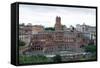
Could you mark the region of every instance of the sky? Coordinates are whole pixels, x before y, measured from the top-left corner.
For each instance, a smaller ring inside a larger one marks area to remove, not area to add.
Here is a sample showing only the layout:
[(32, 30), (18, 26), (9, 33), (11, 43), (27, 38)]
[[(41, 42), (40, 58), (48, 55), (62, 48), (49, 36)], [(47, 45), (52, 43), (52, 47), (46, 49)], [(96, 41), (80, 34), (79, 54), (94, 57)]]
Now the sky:
[(19, 7), (19, 23), (25, 23), (27, 25), (29, 23), (31, 23), (33, 25), (43, 25), (45, 27), (54, 27), (55, 23), (56, 16), (60, 16), (61, 18), (61, 23), (62, 25), (66, 25), (68, 28), (70, 25), (75, 26), (77, 25), (75, 24), (81, 24), (81, 26), (84, 22), (86, 25), (96, 26), (96, 10), (92, 8), (82, 8), (68, 7), (64, 7), (52, 6), (48, 6), (32, 5), (28, 5), (20, 4)]

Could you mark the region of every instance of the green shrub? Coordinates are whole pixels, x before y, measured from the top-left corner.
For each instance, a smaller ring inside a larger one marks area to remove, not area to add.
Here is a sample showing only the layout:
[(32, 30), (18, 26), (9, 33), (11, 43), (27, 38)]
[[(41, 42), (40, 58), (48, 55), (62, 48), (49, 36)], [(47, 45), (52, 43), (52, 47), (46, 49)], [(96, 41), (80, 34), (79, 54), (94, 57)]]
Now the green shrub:
[(25, 46), (25, 42), (24, 42), (20, 40), (19, 41), (19, 46)]
[(36, 56), (32, 55), (34, 56), (23, 55), (21, 56), (19, 56), (19, 62), (22, 63), (40, 63), (44, 62), (42, 63), (47, 62), (51, 62), (47, 60), (49, 59), (48, 58), (42, 55), (34, 55)]
[(59, 55), (57, 55), (53, 57), (53, 61), (56, 62), (61, 62), (61, 56)]

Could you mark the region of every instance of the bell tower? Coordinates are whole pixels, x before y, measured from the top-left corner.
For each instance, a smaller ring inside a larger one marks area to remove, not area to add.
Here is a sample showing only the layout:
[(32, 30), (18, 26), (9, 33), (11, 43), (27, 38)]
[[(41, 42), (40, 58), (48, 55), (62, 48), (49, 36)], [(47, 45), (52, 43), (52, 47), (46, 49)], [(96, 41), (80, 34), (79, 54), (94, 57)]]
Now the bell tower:
[(61, 17), (57, 16), (56, 18), (55, 29), (57, 31), (62, 30), (61, 19)]

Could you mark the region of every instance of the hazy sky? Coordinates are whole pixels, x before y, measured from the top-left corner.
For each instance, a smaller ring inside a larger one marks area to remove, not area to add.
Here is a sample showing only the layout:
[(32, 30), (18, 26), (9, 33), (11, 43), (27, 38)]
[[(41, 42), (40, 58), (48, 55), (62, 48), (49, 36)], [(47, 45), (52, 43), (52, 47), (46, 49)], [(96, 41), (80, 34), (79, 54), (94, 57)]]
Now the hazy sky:
[(66, 25), (68, 27), (71, 25), (75, 26), (77, 24), (83, 24), (85, 21), (85, 24), (93, 26), (97, 25), (96, 24), (96, 17), (95, 19), (96, 15), (96, 11), (95, 9), (87, 8), (81, 8), (67, 7), (62, 7), (50, 6), (46, 6), (32, 5), (25, 5), (21, 4), (23, 5), (19, 5), (19, 23), (26, 23), (24, 24), (32, 23), (32, 25), (42, 25), (46, 27), (53, 27), (55, 23), (55, 20), (56, 16), (60, 16), (61, 18), (61, 24)]

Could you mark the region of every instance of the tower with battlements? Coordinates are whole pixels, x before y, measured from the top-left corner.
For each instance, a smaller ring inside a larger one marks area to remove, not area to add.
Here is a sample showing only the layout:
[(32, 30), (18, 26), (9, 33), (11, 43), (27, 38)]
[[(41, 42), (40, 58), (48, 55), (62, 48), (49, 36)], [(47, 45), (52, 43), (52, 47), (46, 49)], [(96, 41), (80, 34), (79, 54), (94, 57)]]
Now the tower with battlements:
[(59, 31), (62, 30), (61, 19), (61, 17), (57, 16), (56, 19), (55, 27), (55, 31)]

